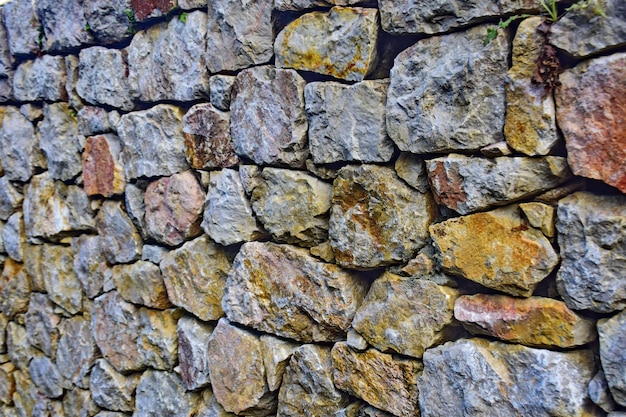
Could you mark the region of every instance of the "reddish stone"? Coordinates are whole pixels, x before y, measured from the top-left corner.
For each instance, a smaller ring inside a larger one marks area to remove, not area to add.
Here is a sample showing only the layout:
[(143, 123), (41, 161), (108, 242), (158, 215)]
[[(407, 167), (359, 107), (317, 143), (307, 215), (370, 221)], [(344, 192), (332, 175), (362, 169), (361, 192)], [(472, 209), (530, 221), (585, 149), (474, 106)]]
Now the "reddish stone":
[(86, 138), (85, 150), (82, 155), (83, 173), (84, 189), (87, 195), (101, 195), (105, 197), (109, 197), (115, 194), (123, 194), (125, 187), (125, 182), (123, 166), (121, 164), (120, 155), (121, 147), (119, 139), (113, 135), (99, 135)]
[(139, 22), (151, 17), (158, 17), (164, 15), (177, 6), (176, 0), (132, 0), (132, 10), (134, 11), (135, 17)]

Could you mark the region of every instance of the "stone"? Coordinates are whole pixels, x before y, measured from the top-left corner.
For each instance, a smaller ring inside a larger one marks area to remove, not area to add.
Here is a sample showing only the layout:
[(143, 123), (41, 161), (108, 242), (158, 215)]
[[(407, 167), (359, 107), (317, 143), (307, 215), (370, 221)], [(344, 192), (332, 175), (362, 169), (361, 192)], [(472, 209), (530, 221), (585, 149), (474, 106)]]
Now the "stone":
[(6, 349), (6, 330), (8, 323), (8, 318), (4, 313), (0, 312), (0, 355), (5, 354), (7, 350)]
[(97, 226), (100, 239), (100, 247), (105, 258), (110, 264), (127, 263), (131, 262), (140, 258), (143, 244), (141, 237), (135, 228), (131, 220), (124, 211), (120, 202), (112, 201), (105, 201), (100, 210), (97, 217)]
[(602, 319), (598, 321), (598, 329), (600, 344), (600, 359), (610, 391), (615, 401), (622, 406), (626, 406), (626, 353), (624, 349), (626, 341), (626, 311), (622, 311), (612, 317), (607, 319)]
[(610, 392), (607, 380), (603, 370), (601, 368), (589, 383), (588, 388), (588, 393), (591, 400), (606, 412), (614, 411), (617, 406)]
[(81, 50), (79, 54), (78, 77), (76, 87), (78, 95), (87, 102), (93, 105), (106, 105), (128, 111), (134, 109), (133, 96), (126, 71), (128, 71), (126, 59), (122, 50), (110, 49), (100, 46), (95, 46)]
[(417, 407), (418, 387), (418, 379), (423, 367), (420, 361), (399, 358), (370, 348), (364, 352), (357, 352), (353, 350), (344, 342), (340, 342), (333, 345), (332, 354), (333, 378), (336, 387), (364, 400), (375, 407), (389, 412), (400, 417), (419, 415)]
[(138, 184), (127, 183), (124, 195), (125, 199), (124, 200), (127, 214), (131, 219), (133, 223), (144, 238), (146, 237), (145, 212), (145, 188), (148, 186), (142, 182), (136, 183)]
[(210, 77), (209, 80), (210, 102), (215, 108), (226, 112), (230, 110), (231, 98), (232, 89), (236, 80), (235, 76), (220, 74), (215, 74)]
[(490, 416), (519, 415), (550, 416), (601, 416), (588, 398), (587, 386), (595, 371), (593, 353), (588, 350), (558, 352), (478, 339), (464, 339), (454, 342), (450, 342), (427, 351), (424, 356), (424, 371), (418, 381), (420, 410), (422, 417), (480, 415)]
[(85, 294), (88, 298), (92, 299), (101, 294), (103, 289), (104, 275), (106, 268), (106, 261), (101, 246), (101, 236), (96, 236), (84, 234), (72, 240), (72, 247), (74, 258), (74, 270)]
[(618, 121), (626, 117), (626, 53), (617, 53), (612, 55), (583, 62), (571, 69), (565, 71), (559, 76), (560, 85), (556, 92), (557, 120), (565, 138), (569, 164), (574, 174), (589, 178), (598, 179), (626, 193), (626, 172), (625, 168), (626, 154), (626, 135)]
[(436, 202), (456, 211), (460, 214), (467, 214), (472, 212), (510, 203), (556, 187), (570, 178), (571, 174), (565, 158), (551, 156), (540, 158), (514, 157), (500, 157), (491, 159), (471, 157), (458, 154), (451, 154), (446, 156), (428, 160), (426, 164), (430, 183)]
[(276, 66), (280, 68), (291, 68), (319, 73), (348, 81), (361, 81), (373, 72), (377, 64), (378, 28), (379, 13), (377, 9), (369, 8), (334, 7), (328, 11), (317, 11), (304, 14), (287, 25), (277, 36), (274, 46)]
[(405, 262), (412, 258), (419, 249), (425, 245), (428, 237), (428, 227), (435, 217), (435, 206), (430, 194), (421, 193), (407, 185), (397, 176), (392, 168), (372, 165), (348, 166), (341, 169), (333, 185), (333, 194), (329, 233), (331, 243), (336, 260), (339, 265), (352, 268), (370, 268)]
[(205, 193), (191, 171), (186, 171), (169, 177), (165, 177), (151, 183), (148, 187), (144, 198), (146, 207), (145, 217), (146, 227), (146, 234), (161, 243), (171, 246), (176, 246), (191, 238), (198, 236), (201, 232), (201, 224)]
[(454, 303), (459, 294), (455, 289), (438, 285), (433, 281), (416, 277), (405, 278), (388, 272), (374, 281), (368, 293), (356, 314), (351, 326), (372, 345), (381, 351), (391, 351), (413, 357), (421, 358), (425, 350), (431, 346), (447, 341), (458, 334), (458, 326), (453, 323), (453, 315)]
[(62, 396), (64, 392), (64, 388), (70, 388), (67, 382), (60, 373), (56, 364), (51, 359), (46, 356), (39, 354), (30, 361), (28, 369), (33, 382), (39, 392), (49, 398), (58, 398)]
[(27, 103), (20, 106), (20, 113), (26, 117), (29, 121), (33, 122), (40, 121), (43, 117), (43, 109), (40, 104), (31, 103)]
[(81, 154), (84, 144), (84, 137), (79, 134), (77, 120), (71, 113), (68, 103), (55, 103), (44, 106), (44, 118), (39, 126), (40, 136), (40, 146), (46, 158), (48, 167), (48, 171), (51, 178), (64, 181), (73, 179), (82, 172)]
[(34, 416), (35, 407), (40, 401), (46, 406), (45, 397), (40, 395), (27, 370), (17, 371), (14, 373), (16, 385), (16, 391), (13, 396), (14, 404), (17, 412), (14, 416), (21, 417), (29, 417)]
[(441, 265), (444, 271), (451, 274), (458, 275), (487, 287), (515, 296), (530, 297), (538, 283), (548, 276), (558, 263), (559, 258), (549, 241), (539, 230), (529, 227), (519, 214), (516, 206), (509, 206), (488, 212), (479, 213), (447, 220), (430, 226), (430, 232), (434, 245), (441, 257)]
[(105, 108), (86, 105), (77, 111), (78, 127), (79, 133), (84, 136), (92, 136), (104, 133), (108, 133), (114, 130), (115, 124), (111, 124), (109, 117), (109, 113)]
[(126, 183), (124, 173), (124, 168), (121, 159), (121, 143), (118, 137), (112, 134), (103, 134), (105, 135), (92, 136), (87, 138), (85, 144), (85, 148), (82, 154), (83, 185), (87, 195), (101, 195), (105, 197), (122, 194), (124, 191)]
[(91, 417), (97, 414), (101, 410), (95, 403), (92, 398), (91, 392), (87, 390), (75, 388), (67, 391), (64, 396), (62, 402), (62, 407), (64, 414), (79, 417)]
[(217, 401), (213, 393), (210, 389), (206, 389), (200, 393), (201, 399), (199, 400), (197, 412), (196, 417), (235, 417), (237, 414), (230, 413), (224, 410), (224, 409)]
[(368, 0), (274, 0), (274, 9), (281, 11), (298, 11), (318, 7), (324, 7), (329, 5), (346, 6), (357, 5), (361, 3), (368, 3)]
[(295, 349), (284, 375), (284, 382), (280, 390), (278, 400), (278, 415), (288, 417), (306, 416), (317, 417), (330, 416), (345, 407), (350, 402), (347, 394), (338, 390), (333, 383), (332, 362), (330, 348), (309, 344)]
[(11, 362), (7, 362), (0, 365), (0, 404), (6, 406), (12, 404), (13, 400), (12, 399), (13, 394), (15, 391), (15, 382), (13, 374), (15, 367)]
[(215, 327), (190, 316), (184, 316), (179, 319), (177, 328), (178, 342), (178, 358), (182, 382), (186, 390), (195, 390), (206, 387), (210, 384), (210, 377), (208, 359), (208, 341)]
[(230, 263), (223, 249), (209, 240), (206, 236), (201, 236), (164, 255), (160, 265), (170, 301), (175, 305), (183, 308), (204, 321), (215, 321), (224, 315), (221, 304), (226, 284), (226, 280), (231, 267)]
[(574, 310), (590, 310), (603, 313), (626, 309), (626, 288), (623, 283), (623, 275), (620, 271), (625, 260), (623, 255), (626, 251), (626, 230), (623, 219), (626, 214), (626, 197), (618, 195), (612, 196), (600, 196), (585, 192), (577, 192), (559, 201), (557, 209), (557, 219), (558, 241), (562, 260), (557, 276), (557, 286), (559, 293), (567, 305)]
[(184, 10), (188, 10), (193, 9), (206, 7), (208, 2), (207, 0), (178, 0), (178, 7), (179, 7)]
[(208, 342), (207, 358), (211, 382), (215, 397), (225, 410), (240, 415), (256, 416), (260, 417), (272, 415), (276, 408), (276, 398), (267, 385), (265, 369), (262, 358), (263, 345), (257, 335), (232, 325), (226, 319), (222, 318), (218, 322)]
[(347, 333), (346, 344), (354, 350), (361, 352), (366, 350), (369, 346), (367, 340), (362, 336), (358, 332), (352, 328), (350, 328)]
[(43, 270), (43, 278), (45, 289), (49, 296), (50, 300), (67, 312), (74, 315), (82, 311), (84, 298), (83, 294), (82, 287), (73, 268), (73, 252), (70, 247), (55, 245), (45, 245), (43, 249), (42, 256), (46, 263), (46, 266)]
[(306, 139), (308, 124), (304, 107), (304, 93), (305, 81), (295, 70), (276, 69), (270, 66), (262, 66), (243, 70), (238, 75), (233, 89), (231, 107), (231, 136), (235, 152), (241, 157), (245, 157), (260, 165), (286, 165), (297, 168), (302, 167), (309, 153)]
[(137, 387), (136, 395), (134, 417), (166, 416), (177, 417), (192, 417), (196, 415), (195, 412), (199, 395), (192, 392), (185, 391), (180, 378), (177, 374), (170, 372), (148, 370), (143, 374)]
[(42, 100), (53, 101), (66, 101), (68, 98), (65, 87), (66, 79), (66, 70), (65, 61), (62, 56), (44, 55), (33, 60), (26, 61), (19, 65), (16, 70), (13, 79), (13, 91), (15, 98), (20, 101), (38, 101)]
[(488, 44), (482, 45), (487, 29), (483, 24), (464, 31), (422, 39), (398, 55), (391, 70), (386, 111), (387, 132), (400, 150), (418, 154), (457, 151), (476, 151), (483, 147), (503, 140), (503, 132), (505, 109), (505, 78), (507, 73), (509, 50), (507, 36), (499, 36)]
[(116, 412), (103, 410), (99, 412), (93, 417), (128, 417), (131, 415), (129, 414), (120, 412)]
[[(274, 240), (309, 247), (322, 243), (328, 239), (328, 213), (331, 206), (332, 186), (304, 172), (273, 168), (265, 168), (262, 173), (262, 181), (253, 191), (251, 200), (253, 209), (263, 226), (271, 233)], [(294, 205), (294, 201), (307, 202), (301, 205)]]
[(488, 158), (494, 158), (502, 156), (509, 156), (513, 154), (513, 151), (509, 145), (505, 141), (501, 141), (484, 147), (480, 149), (482, 155)]
[(320, 244), (310, 248), (310, 254), (328, 263), (334, 263), (335, 259), (334, 255), (330, 241), (325, 241)]
[(99, 406), (108, 410), (133, 412), (134, 408), (134, 393), (139, 381), (141, 374), (135, 373), (128, 375), (124, 375), (118, 372), (104, 359), (97, 359), (90, 373), (90, 389), (94, 402)]
[(197, 169), (216, 169), (236, 166), (239, 160), (233, 148), (230, 133), (230, 113), (219, 110), (209, 103), (201, 103), (190, 108), (183, 118), (183, 132), (187, 159), (191, 167)]
[(157, 309), (165, 309), (171, 306), (164, 283), (159, 266), (147, 261), (138, 261), (128, 265), (116, 265), (112, 267), (113, 281), (118, 292), (125, 301)]
[(73, 109), (72, 112), (75, 117), (77, 115), (76, 111), (80, 110), (84, 105), (83, 101), (77, 92), (76, 88), (79, 76), (79, 59), (77, 55), (65, 55), (66, 80), (65, 87), (68, 99), (69, 106)]
[(597, 338), (594, 320), (582, 317), (570, 310), (563, 302), (544, 297), (533, 297), (522, 299), (501, 295), (475, 294), (477, 295), (463, 295), (456, 300), (454, 307), (454, 317), (459, 321), (471, 332), (475, 334), (482, 334), (498, 338), (505, 341), (533, 347), (554, 348), (569, 348), (584, 345), (593, 341)]
[[(600, 2), (590, 2), (589, 7), (574, 8), (563, 15), (551, 28), (551, 43), (571, 56), (578, 58), (584, 57), (618, 47), (626, 44), (626, 6), (620, 0), (607, 0)], [(586, 33), (590, 36), (578, 36), (582, 33)]]
[(209, 94), (209, 77), (205, 61), (207, 17), (206, 13), (199, 11), (186, 13), (185, 21), (175, 17), (167, 23), (158, 24), (135, 34), (128, 49), (128, 79), (131, 89), (131, 93), (143, 102), (155, 102), (165, 100), (189, 101), (207, 98)]
[(57, 345), (60, 337), (59, 330), (59, 326), (62, 317), (55, 313), (54, 309), (55, 307), (46, 294), (34, 292), (30, 294), (29, 307), (28, 311), (25, 315), (25, 327), (27, 334), (28, 341), (31, 345), (39, 350), (52, 359), (56, 359), (57, 349)]
[(142, 260), (151, 262), (158, 265), (164, 257), (169, 251), (168, 249), (158, 245), (149, 245), (145, 244), (143, 248), (142, 255)]
[(296, 343), (267, 334), (262, 334), (260, 338), (263, 347), (262, 352), (268, 387), (270, 391), (275, 391), (279, 389), (282, 383), (284, 374), (294, 351), (300, 346)]
[(137, 341), (139, 352), (145, 365), (154, 369), (171, 371), (177, 363), (178, 357), (178, 349), (177, 322), (183, 312), (179, 309), (159, 310), (155, 310), (142, 307), (139, 311), (139, 320), (140, 332)]
[[(41, 153), (39, 139), (35, 134), (34, 128), (31, 122), (24, 116), (20, 112), (16, 107), (10, 106), (5, 106), (0, 109), (1, 124), (0, 122), (0, 157), (5, 175), (8, 180), (25, 182), (29, 180), (35, 172), (35, 168), (45, 166), (45, 159)], [(3, 6), (2, 11), (8, 8)]]
[(13, 321), (9, 321), (6, 330), (6, 345), (9, 359), (16, 367), (22, 371), (27, 372), (29, 362), (35, 354), (36, 350), (30, 345), (25, 327)]
[(141, 22), (150, 19), (161, 17), (175, 9), (177, 1), (175, 0), (132, 0), (132, 11), (136, 20)]
[(210, 180), (204, 208), (202, 227), (205, 232), (211, 239), (220, 244), (226, 246), (242, 242), (257, 240), (266, 236), (265, 232), (258, 224), (250, 202), (245, 192), (239, 172), (231, 169), (210, 172)]
[(1, 235), (6, 253), (9, 257), (18, 262), (23, 262), (23, 257), (24, 247), (26, 243), (26, 239), (25, 230), (22, 212), (16, 212), (9, 217), (3, 228)]
[(43, 30), (43, 36), (41, 39), (42, 47), (49, 52), (58, 52), (88, 44), (93, 43), (93, 37), (90, 31), (84, 29), (89, 23), (86, 19), (82, 0), (72, 0), (64, 2), (61, 5), (54, 0), (37, 0), (36, 6)]
[(20, 208), (23, 200), (23, 196), (13, 184), (9, 180), (5, 175), (0, 178), (0, 219), (6, 221), (16, 210)]
[(122, 116), (117, 126), (119, 135), (123, 143), (122, 158), (124, 162), (125, 175), (128, 181), (142, 177), (167, 176), (190, 168), (185, 158), (185, 149), (182, 125), (183, 111), (178, 107), (165, 104), (159, 104), (147, 110), (129, 113)]
[(9, 48), (12, 55), (16, 56), (38, 54), (41, 50), (41, 43), (40, 39), (41, 33), (41, 23), (39, 19), (36, 7), (36, 3), (29, 1), (14, 1), (3, 5), (2, 10), (3, 25), (5, 26), (7, 35)]
[(78, 316), (64, 320), (59, 327), (61, 336), (59, 340), (56, 355), (56, 363), (62, 376), (77, 387), (84, 389), (89, 389), (89, 373), (95, 361), (100, 355), (91, 331), (90, 322), (89, 318)]
[(241, 0), (217, 0), (208, 2), (207, 50), (206, 61), (209, 73), (218, 73), (224, 71), (234, 71), (269, 62), (273, 55), (272, 0), (260, 0), (252, 3)]
[(417, 190), (421, 193), (426, 193), (429, 189), (428, 174), (427, 176), (425, 161), (422, 159), (410, 153), (402, 153), (396, 160), (394, 167), (397, 175), (409, 185)]
[(0, 311), (9, 318), (12, 318), (18, 314), (27, 312), (29, 305), (29, 299), (30, 287), (29, 278), (22, 264), (14, 261), (10, 258), (5, 260), (0, 277)]
[(229, 320), (268, 333), (297, 340), (305, 343), (340, 340), (345, 338), (345, 334), (367, 290), (367, 283), (354, 272), (344, 270), (333, 264), (326, 264), (310, 256), (307, 250), (287, 245), (281, 245), (270, 243), (248, 242), (242, 246), (235, 260), (226, 284), (226, 290), (221, 303)]
[(247, 165), (241, 164), (239, 167), (239, 173), (242, 184), (247, 195), (251, 195), (254, 189), (260, 184), (262, 180), (261, 176), (262, 170), (259, 166), (255, 165)]
[[(132, 0), (86, 0), (83, 5), (85, 16), (89, 25), (89, 28), (98, 44), (109, 44), (118, 42), (130, 37), (133, 35), (133, 23), (131, 16), (134, 18), (132, 11)], [(129, 11), (132, 13), (125, 13)]]
[(537, 202), (531, 202), (527, 203), (520, 203), (519, 208), (527, 219), (530, 225), (541, 230), (547, 238), (552, 238), (556, 236), (555, 219), (556, 209), (553, 207), (543, 203)]

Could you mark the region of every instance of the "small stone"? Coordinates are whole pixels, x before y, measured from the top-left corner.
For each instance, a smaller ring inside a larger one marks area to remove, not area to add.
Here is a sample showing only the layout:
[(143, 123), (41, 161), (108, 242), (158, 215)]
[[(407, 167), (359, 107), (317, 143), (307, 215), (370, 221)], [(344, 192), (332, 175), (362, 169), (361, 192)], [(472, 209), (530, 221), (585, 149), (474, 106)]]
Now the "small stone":
[(0, 178), (0, 219), (5, 221), (20, 207), (23, 200), (23, 196), (11, 183), (5, 175)]
[(626, 311), (622, 311), (609, 319), (602, 319), (598, 321), (598, 331), (600, 338), (600, 357), (602, 365), (611, 394), (617, 403), (622, 406), (626, 406), (626, 351), (623, 349), (626, 344)]
[(227, 276), (231, 268), (226, 254), (222, 248), (212, 242), (205, 236), (201, 236), (189, 242), (165, 255), (160, 265), (170, 301), (175, 305), (183, 308), (196, 316), (201, 320), (208, 321), (216, 320), (223, 316), (221, 302), (224, 292)]
[(93, 136), (87, 138), (84, 151), (82, 156), (83, 179), (85, 192), (89, 195), (101, 195), (105, 197), (110, 197), (114, 195), (123, 193), (126, 184), (123, 165), (121, 161), (121, 142), (117, 136), (110, 134)]
[(44, 49), (51, 52), (57, 52), (91, 43), (93, 42), (93, 37), (90, 31), (85, 30), (86, 25), (88, 25), (86, 18), (82, 0), (71, 0), (61, 3), (57, 3), (56, 0), (37, 0), (36, 5), (38, 13), (40, 17), (43, 30), (43, 37), (40, 38)]
[(395, 162), (394, 167), (397, 175), (409, 185), (417, 190), (421, 193), (426, 193), (429, 189), (428, 177), (425, 166), (425, 161), (422, 159), (410, 153), (402, 153)]
[(30, 361), (28, 369), (33, 382), (40, 393), (49, 398), (58, 398), (62, 396), (64, 392), (64, 388), (70, 388), (67, 382), (60, 373), (56, 364), (46, 356), (39, 354)]
[(45, 407), (47, 400), (40, 394), (32, 380), (27, 370), (17, 371), (14, 374), (16, 385), (16, 391), (13, 396), (14, 405), (17, 412), (14, 416), (21, 417), (34, 417), (35, 408), (38, 403), (42, 403)]
[(126, 301), (137, 304), (157, 309), (165, 309), (171, 306), (160, 270), (158, 266), (150, 262), (142, 261), (138, 261), (129, 265), (116, 265), (112, 267), (113, 280), (116, 288), (119, 293)]
[(139, 310), (139, 320), (140, 332), (137, 341), (139, 352), (145, 365), (154, 369), (171, 371), (177, 363), (178, 357), (177, 321), (182, 316), (182, 311), (178, 309), (161, 310), (154, 310), (143, 307)]
[(352, 328), (350, 328), (347, 333), (347, 337), (346, 344), (354, 350), (361, 352), (366, 350), (369, 346), (367, 340), (362, 336), (358, 332)]
[(161, 243), (171, 246), (176, 246), (191, 238), (198, 236), (201, 232), (201, 218), (205, 197), (205, 193), (190, 170), (179, 174), (175, 174), (170, 177), (165, 177), (151, 183), (148, 187), (144, 198), (146, 207), (145, 219), (146, 225), (146, 234)]
[(69, 105), (66, 103), (56, 103), (44, 106), (44, 118), (39, 127), (41, 136), (40, 143), (41, 149), (46, 157), (49, 173), (51, 178), (64, 181), (72, 179), (81, 173), (82, 169), (81, 153), (84, 145), (84, 137), (79, 134), (77, 119), (71, 114)]
[(208, 341), (215, 327), (190, 316), (183, 316), (178, 322), (177, 334), (178, 336), (178, 357), (180, 369), (180, 373), (183, 384), (187, 390), (195, 390), (206, 387), (210, 384), (210, 377), (207, 351), (208, 349)]
[(89, 27), (96, 41), (101, 44), (109, 44), (118, 42), (130, 37), (133, 35), (133, 22), (130, 17), (134, 16), (132, 12), (132, 0), (91, 0), (83, 4), (85, 16), (89, 25)]
[(528, 203), (521, 203), (519, 206), (521, 210), (528, 220), (531, 225), (536, 228), (541, 229), (545, 236), (551, 238), (556, 237), (555, 220), (555, 215), (556, 211), (554, 207), (538, 202), (532, 202)]
[(12, 259), (18, 262), (23, 262), (23, 257), (24, 247), (26, 243), (26, 239), (25, 230), (22, 212), (16, 212), (9, 217), (3, 228), (1, 235), (6, 253)]
[(332, 354), (333, 378), (336, 387), (364, 400), (376, 407), (394, 414), (400, 417), (406, 417), (419, 415), (417, 407), (418, 387), (417, 380), (422, 370), (422, 363), (415, 360), (397, 358), (391, 355), (379, 352), (375, 349), (370, 349), (364, 352), (353, 351), (345, 342), (340, 342), (333, 345)]
[(43, 117), (43, 109), (40, 105), (32, 103), (27, 103), (20, 106), (20, 113), (26, 117), (29, 121), (34, 122), (41, 120)]
[(142, 254), (142, 260), (151, 262), (158, 265), (167, 253), (169, 252), (168, 249), (158, 245), (150, 245), (144, 244)]
[(176, 8), (177, 0), (132, 0), (132, 9), (129, 11), (133, 12), (134, 18), (138, 21), (143, 21), (164, 16), (169, 12)]
[(146, 185), (135, 184), (127, 183), (125, 191), (125, 204), (127, 213), (144, 238), (146, 237), (145, 232), (146, 228), (145, 223), (145, 191)]
[(289, 24), (278, 34), (274, 45), (277, 67), (311, 71), (350, 81), (361, 81), (373, 72), (377, 62), (378, 23), (379, 17), (377, 9), (369, 8), (334, 7), (328, 12), (317, 11), (304, 14)]
[(589, 397), (594, 403), (607, 412), (613, 411), (617, 406), (610, 392), (608, 384), (603, 370), (601, 368), (589, 383), (588, 390)]
[(209, 81), (210, 97), (210, 101), (213, 106), (218, 109), (226, 112), (230, 110), (232, 88), (233, 88), (236, 78), (235, 76), (217, 74), (210, 77)]
[(207, 6), (207, 0), (178, 0), (178, 7), (179, 7), (184, 10), (188, 10), (193, 9), (202, 8)]
[(69, 106), (73, 109), (72, 113), (81, 109), (84, 105), (83, 101), (77, 92), (77, 84), (79, 76), (79, 59), (77, 55), (67, 55), (65, 58), (65, 63), (66, 77), (65, 88), (68, 99), (67, 99)]
[(58, 341), (60, 336), (59, 331), (59, 325), (61, 322), (61, 317), (53, 311), (55, 307), (46, 294), (34, 292), (30, 294), (29, 309), (25, 316), (25, 327), (29, 343), (34, 347), (40, 350), (47, 356), (53, 359), (56, 359)]
[(120, 202), (108, 200), (104, 202), (97, 216), (97, 226), (100, 239), (100, 246), (106, 259), (110, 264), (127, 263), (131, 262), (140, 258), (142, 249), (142, 241), (141, 237), (135, 228), (131, 220), (124, 211)]
[[(6, 349), (6, 330), (8, 323), (8, 318), (4, 313), (0, 312), (0, 354), (5, 354), (7, 350)], [(5, 361), (0, 361), (3, 362)]]
[(73, 268), (73, 253), (72, 248), (58, 245), (44, 245), (42, 256), (46, 263), (46, 268), (43, 268), (43, 278), (46, 291), (53, 302), (73, 316), (83, 310), (83, 293), (81, 285)]
[(512, 155), (513, 151), (505, 141), (501, 141), (484, 147), (480, 149), (482, 155), (488, 158), (494, 158), (504, 156), (508, 156)]
[(68, 98), (65, 87), (66, 79), (66, 70), (65, 61), (62, 56), (43, 55), (42, 57), (27, 61), (19, 65), (16, 70), (13, 79), (13, 90), (15, 98), (20, 101), (38, 101), (42, 100), (53, 101), (66, 101)]
[(72, 246), (74, 258), (74, 270), (85, 294), (88, 298), (92, 299), (101, 294), (103, 289), (104, 273), (106, 269), (106, 261), (101, 246), (101, 236), (82, 235), (72, 240)]
[(538, 229), (530, 228), (518, 213), (516, 205), (490, 211), (451, 219), (431, 226), (430, 231), (435, 247), (441, 255), (443, 271), (457, 275), (491, 288), (516, 296), (530, 297), (538, 283), (548, 276), (558, 263), (559, 258), (548, 240)]
[(251, 195), (254, 189), (260, 184), (262, 180), (261, 176), (262, 170), (259, 166), (255, 165), (245, 165), (241, 164), (239, 167), (239, 173), (242, 184), (247, 195)]
[(44, 264), (42, 260), (43, 245), (36, 245), (26, 244), (24, 248), (24, 266), (30, 280), (31, 286), (31, 291), (41, 292), (45, 292), (45, 285), (44, 285), (42, 268)]
[(117, 411), (125, 411), (132, 412), (134, 409), (134, 393), (140, 378), (140, 374), (136, 373), (125, 376), (116, 371), (105, 359), (98, 359), (95, 362), (90, 374), (90, 390), (96, 404), (105, 409)]
[(196, 409), (199, 395), (192, 392), (185, 391), (180, 378), (177, 373), (149, 370), (143, 374), (137, 387), (135, 405), (134, 417), (168, 416), (173, 417), (192, 417), (196, 415)]
[(334, 263), (335, 259), (334, 255), (330, 241), (325, 241), (315, 246), (310, 248), (310, 254), (328, 263)]
[(272, 0), (259, 0), (252, 3), (241, 0), (216, 0), (208, 2), (207, 54), (206, 59), (208, 70), (212, 73), (218, 73), (224, 71), (233, 71), (269, 62), (273, 55)]
[(63, 414), (59, 413), (55, 414), (51, 413), (52, 416), (62, 416), (91, 417), (97, 414), (101, 410), (95, 403), (92, 398), (91, 392), (89, 390), (74, 388), (67, 391), (64, 396), (62, 402), (62, 406)]
[(16, 262), (9, 258), (5, 260), (0, 278), (0, 311), (9, 318), (13, 318), (18, 314), (27, 312), (29, 306), (30, 290), (29, 278), (22, 264)]
[(217, 401), (211, 389), (205, 389), (201, 394), (201, 399), (199, 400), (197, 412), (196, 417), (236, 417), (236, 414), (230, 413), (225, 410)]
[(101, 107), (89, 106), (83, 106), (77, 113), (79, 134), (86, 136), (90, 136), (109, 132), (113, 131), (115, 125), (111, 124), (109, 118), (109, 112), (105, 109)]
[[(14, 321), (10, 321), (7, 325), (6, 332), (6, 342), (8, 355), (10, 360), (16, 367), (22, 371), (27, 371), (29, 362), (33, 357), (37, 351), (30, 344), (28, 338), (28, 334), (24, 326), (18, 324)], [(16, 379), (17, 381), (17, 375), (15, 375)]]
[(61, 336), (59, 340), (56, 355), (56, 363), (59, 369), (60, 374), (75, 386), (84, 389), (89, 389), (89, 373), (95, 361), (100, 355), (91, 331), (90, 322), (89, 318), (78, 316), (64, 320), (59, 327)]
[(13, 400), (12, 399), (13, 394), (15, 391), (15, 382), (13, 374), (15, 367), (11, 362), (7, 362), (0, 365), (0, 404), (6, 406), (12, 404)]
[(260, 337), (262, 346), (263, 361), (266, 373), (268, 387), (270, 391), (275, 391), (279, 389), (283, 380), (283, 376), (294, 350), (300, 346), (292, 341), (279, 338), (272, 335), (265, 334)]
[[(34, 173), (37, 167), (44, 167), (46, 162), (40, 149), (39, 137), (35, 133), (32, 123), (24, 116), (20, 112), (16, 107), (10, 106), (4, 106), (0, 108), (0, 117), (2, 121), (0, 124), (0, 156), (4, 173), (8, 180), (25, 182), (29, 180)], [(6, 10), (8, 6), (1, 9)]]
[(307, 159), (305, 162), (305, 166), (308, 171), (319, 178), (325, 180), (334, 180), (338, 175), (338, 169), (332, 167), (327, 165), (315, 165), (311, 159)]
[(13, 2), (9, 2), (3, 6), (1, 10), (3, 19), (3, 23), (6, 28), (9, 48), (12, 55), (27, 55), (36, 54), (41, 51), (41, 45), (39, 40), (41, 35), (40, 30), (41, 26), (36, 7), (36, 3), (29, 1), (17, 1)]

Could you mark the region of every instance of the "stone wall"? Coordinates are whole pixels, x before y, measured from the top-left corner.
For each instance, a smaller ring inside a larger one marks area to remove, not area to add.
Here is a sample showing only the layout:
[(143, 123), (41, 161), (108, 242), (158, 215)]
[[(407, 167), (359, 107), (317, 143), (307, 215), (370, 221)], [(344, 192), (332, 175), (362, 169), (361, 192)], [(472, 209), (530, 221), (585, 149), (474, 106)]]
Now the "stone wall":
[[(559, 2), (559, 20), (551, 24), (537, 0), (154, 0), (15, 0), (2, 7), (0, 31), (0, 416), (134, 417), (285, 416), (355, 417), (394, 416), (626, 416), (626, 49), (626, 1)], [(516, 20), (486, 43), (488, 29), (516, 13), (533, 15)]]

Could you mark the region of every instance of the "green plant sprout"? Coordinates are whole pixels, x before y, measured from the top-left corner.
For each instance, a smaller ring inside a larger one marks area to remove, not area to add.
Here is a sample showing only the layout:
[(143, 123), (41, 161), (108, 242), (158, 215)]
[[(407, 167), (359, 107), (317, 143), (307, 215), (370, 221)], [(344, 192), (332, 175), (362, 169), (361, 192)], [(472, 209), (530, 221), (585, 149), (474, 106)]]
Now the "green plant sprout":
[(187, 14), (188, 13), (184, 12), (180, 14), (179, 19), (182, 23), (186, 23), (187, 18)]
[(90, 31), (91, 29), (91, 28), (89, 23), (87, 23), (84, 28), (85, 31)]

